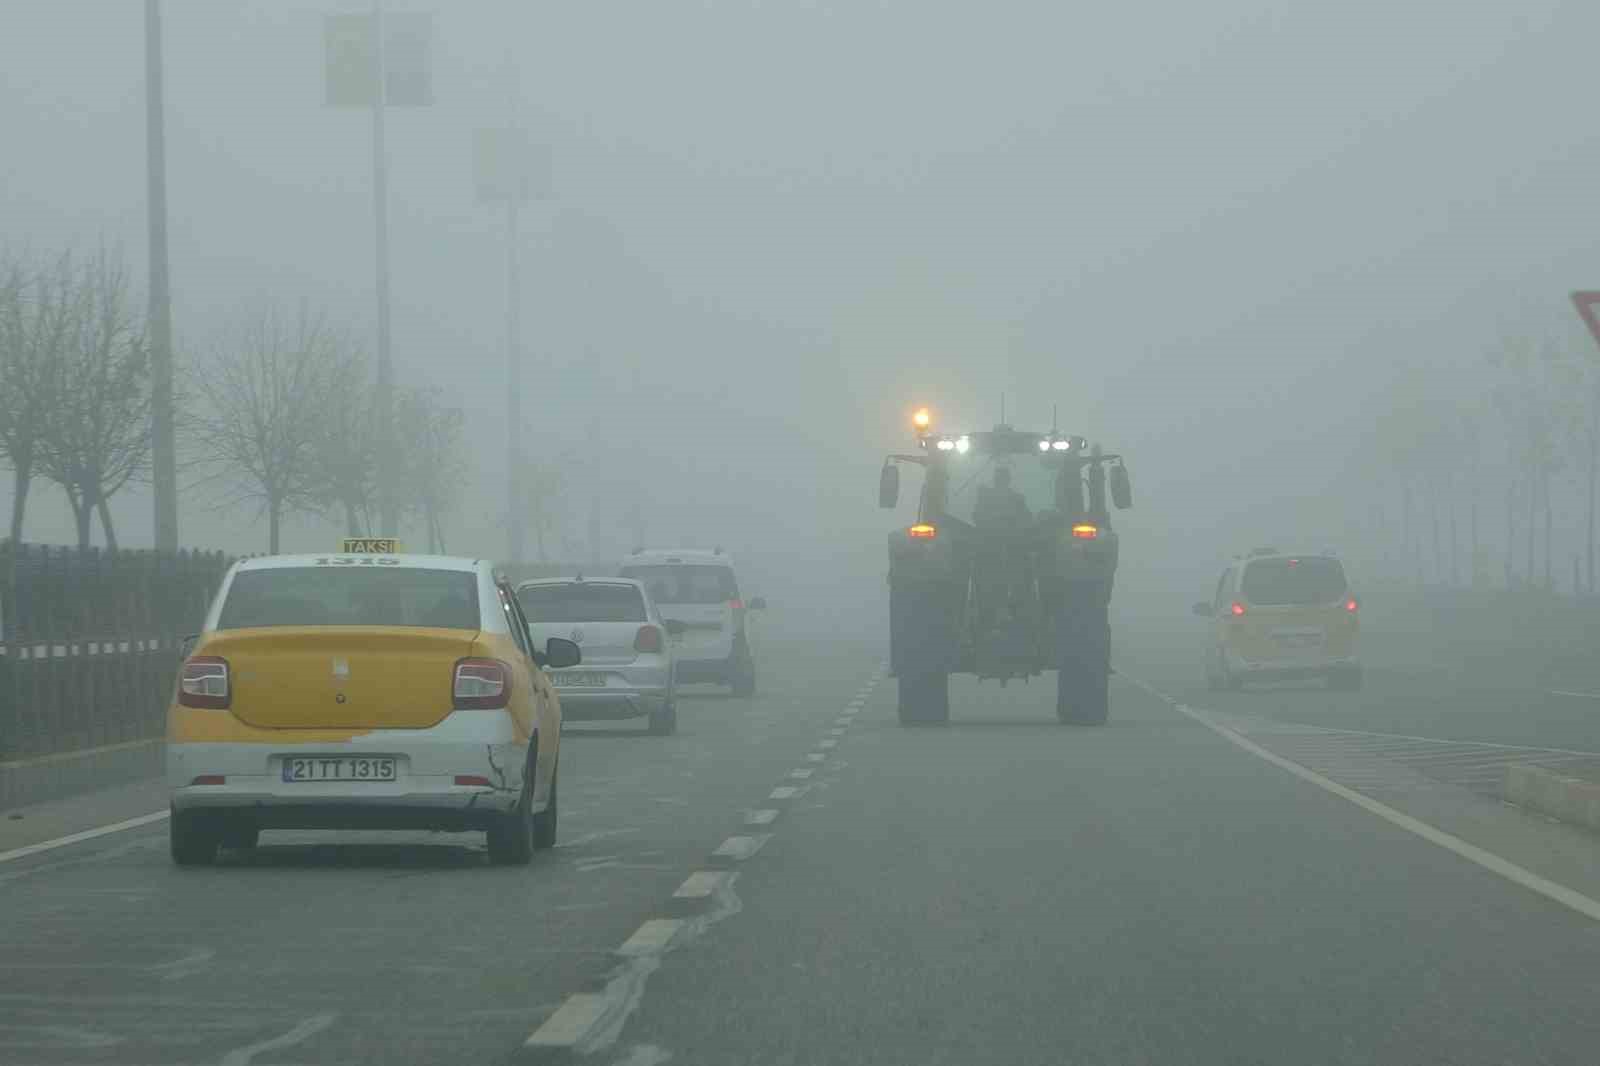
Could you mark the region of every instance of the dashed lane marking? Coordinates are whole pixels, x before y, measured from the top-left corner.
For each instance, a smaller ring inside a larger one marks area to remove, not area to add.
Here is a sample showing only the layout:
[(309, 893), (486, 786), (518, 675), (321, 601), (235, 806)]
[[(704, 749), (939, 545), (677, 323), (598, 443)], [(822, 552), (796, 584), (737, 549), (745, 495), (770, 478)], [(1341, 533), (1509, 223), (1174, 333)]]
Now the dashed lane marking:
[(1600, 693), (1593, 693), (1563, 690), (1547, 690), (1549, 694), (1574, 698), (1578, 698), (1596, 700), (1600, 700)]
[(817, 751), (815, 752), (807, 753), (806, 757), (807, 761), (818, 762), (826, 761), (827, 756), (825, 752)]
[(568, 1048), (574, 1046), (599, 1023), (609, 1008), (609, 997), (599, 994), (574, 994), (567, 999), (548, 1020), (529, 1036), (523, 1044), (528, 1048)]
[(846, 728), (839, 726), (829, 728), (828, 733), (835, 738), (842, 736), (847, 732)]
[(830, 750), (836, 747), (838, 742), (837, 739), (828, 738), (818, 741), (818, 748), (822, 750)]
[(14, 849), (0, 853), (0, 863), (8, 862), (110, 834), (144, 826), (169, 818), (169, 811), (162, 810), (91, 829)]
[(684, 881), (674, 893), (674, 899), (692, 899), (707, 898), (714, 894), (721, 885), (729, 879), (728, 871), (697, 871)]
[(1600, 902), (1572, 889), (1543, 877), (1486, 850), (1371, 798), (1265, 748), (1218, 721), (1203, 710), (1192, 708), (1148, 685), (1129, 678), (1136, 685), (1239, 748), (1373, 814), (1394, 825), (1508, 880), (1543, 896), (1593, 920), (1600, 921)]
[(797, 768), (790, 771), (788, 776), (792, 779), (798, 779), (802, 780), (809, 779), (815, 771), (811, 768)]
[(745, 825), (768, 825), (775, 821), (779, 813), (776, 809), (759, 809), (747, 811), (745, 818)]
[(793, 799), (799, 795), (804, 791), (802, 788), (790, 786), (781, 786), (773, 789), (769, 795), (770, 799), (783, 801)]
[(713, 853), (713, 857), (742, 861), (746, 860), (754, 856), (770, 838), (769, 834), (749, 836), (735, 836), (727, 838)]
[(618, 955), (633, 956), (662, 953), (686, 923), (681, 919), (650, 919), (643, 923), (640, 927), (617, 951)]

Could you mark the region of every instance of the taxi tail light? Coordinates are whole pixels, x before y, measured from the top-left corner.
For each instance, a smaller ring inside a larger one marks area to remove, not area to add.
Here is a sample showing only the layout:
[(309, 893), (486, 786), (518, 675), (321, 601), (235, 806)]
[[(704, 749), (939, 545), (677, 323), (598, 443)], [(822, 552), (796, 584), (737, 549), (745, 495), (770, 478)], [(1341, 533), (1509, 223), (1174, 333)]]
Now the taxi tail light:
[(909, 537), (913, 539), (934, 539), (937, 535), (937, 527), (928, 523), (918, 523), (909, 527), (908, 532)]
[(1233, 601), (1230, 606), (1229, 611), (1230, 615), (1235, 618), (1243, 617), (1246, 613), (1246, 608), (1240, 601)]
[(1358, 601), (1353, 597), (1348, 597), (1345, 602), (1344, 607), (1347, 612), (1352, 614), (1357, 613), (1359, 606)]
[(657, 653), (661, 651), (663, 642), (661, 629), (654, 625), (644, 625), (639, 627), (634, 643), (634, 651), (641, 653)]
[(494, 659), (466, 658), (455, 663), (453, 682), (453, 705), (455, 709), (499, 709), (507, 706), (511, 687), (510, 671), (506, 664)]
[(1097, 539), (1099, 531), (1096, 525), (1089, 523), (1079, 523), (1072, 526), (1071, 531), (1072, 537), (1076, 539)]
[(225, 775), (215, 774), (208, 774), (204, 775), (199, 775), (193, 778), (190, 785), (221, 785), (225, 784)]
[(728, 601), (728, 605), (730, 609), (736, 612), (744, 609), (745, 605), (742, 599), (736, 597)]
[(492, 787), (492, 784), (488, 778), (480, 775), (455, 775), (454, 780), (454, 784), (458, 786), (488, 787)]
[(211, 709), (227, 709), (231, 702), (231, 683), (229, 665), (226, 659), (214, 656), (193, 656), (183, 663), (179, 680), (178, 703), (187, 707)]

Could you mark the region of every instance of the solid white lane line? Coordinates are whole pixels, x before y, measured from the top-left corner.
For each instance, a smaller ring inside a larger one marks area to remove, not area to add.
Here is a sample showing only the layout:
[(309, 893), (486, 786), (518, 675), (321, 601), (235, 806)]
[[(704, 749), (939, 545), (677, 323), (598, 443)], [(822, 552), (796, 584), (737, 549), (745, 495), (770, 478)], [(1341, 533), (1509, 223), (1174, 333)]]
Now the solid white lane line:
[(729, 877), (728, 871), (698, 871), (685, 880), (674, 893), (674, 898), (683, 899), (693, 899), (710, 897)]
[(751, 810), (746, 813), (745, 825), (764, 825), (771, 824), (777, 817), (779, 813), (776, 809), (761, 809)]
[[(1316, 727), (1329, 734), (1424, 742), (1501, 750), (1543, 752), (1600, 758), (1600, 751), (1591, 751), (1571, 749), (1527, 746), (1410, 735), (1384, 733), (1323, 727)], [(1154, 689), (1146, 689), (1166, 700), (1171, 699)]]
[(789, 777), (793, 779), (798, 779), (802, 780), (809, 779), (815, 771), (811, 768), (796, 768), (790, 772)]
[(585, 1037), (603, 1018), (609, 1006), (609, 998), (601, 994), (576, 994), (569, 997), (553, 1015), (527, 1038), (523, 1046), (531, 1048), (557, 1048), (572, 1047)]
[(789, 786), (781, 786), (773, 789), (769, 796), (770, 799), (777, 800), (789, 800), (799, 795), (804, 790), (800, 788)]
[(1177, 711), (1209, 729), (1236, 746), (1330, 793), (1346, 800), (1398, 827), (1451, 852), (1485, 869), (1594, 920), (1600, 921), (1600, 902), (1537, 874), (1334, 781), (1272, 752), (1196, 710), (1140, 682), (1141, 687), (1166, 702)]
[(685, 924), (682, 919), (650, 919), (643, 923), (627, 941), (617, 949), (617, 954), (627, 956), (637, 956), (662, 953)]
[(162, 810), (115, 823), (33, 844), (0, 853), (0, 863), (12, 861), (98, 837), (139, 827), (167, 819), (170, 811)]
[(767, 834), (749, 836), (734, 836), (726, 839), (713, 853), (714, 857), (726, 858), (738, 861), (743, 861), (752, 857), (761, 849), (771, 836)]

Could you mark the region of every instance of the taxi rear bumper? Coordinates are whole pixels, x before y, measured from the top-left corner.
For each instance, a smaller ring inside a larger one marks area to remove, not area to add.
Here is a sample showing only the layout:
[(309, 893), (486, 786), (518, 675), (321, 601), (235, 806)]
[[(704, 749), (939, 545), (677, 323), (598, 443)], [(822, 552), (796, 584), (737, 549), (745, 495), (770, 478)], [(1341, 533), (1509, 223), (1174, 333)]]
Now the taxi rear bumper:
[(1230, 652), (1224, 655), (1228, 673), (1234, 677), (1248, 679), (1297, 680), (1323, 677), (1334, 671), (1359, 666), (1359, 660), (1355, 655), (1341, 656), (1333, 655), (1292, 659), (1268, 660), (1251, 660)]

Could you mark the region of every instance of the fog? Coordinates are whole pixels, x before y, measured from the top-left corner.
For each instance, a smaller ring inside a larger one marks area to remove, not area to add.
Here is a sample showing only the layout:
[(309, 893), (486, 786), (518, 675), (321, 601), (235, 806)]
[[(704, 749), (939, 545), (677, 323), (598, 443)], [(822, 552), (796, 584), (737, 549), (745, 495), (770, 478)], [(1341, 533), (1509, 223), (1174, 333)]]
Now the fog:
[[(526, 446), (531, 456), (564, 457), (566, 518), (552, 557), (615, 556), (631, 547), (624, 515), (642, 499), (652, 543), (725, 544), (771, 599), (811, 610), (881, 598), (885, 531), (898, 520), (874, 508), (875, 474), (885, 452), (907, 446), (909, 409), (926, 402), (950, 428), (1012, 424), (1078, 431), (1129, 457), (1138, 506), (1121, 519), (1123, 604), (1178, 610), (1213, 581), (1220, 556), (1269, 540), (1335, 546), (1373, 564), (1385, 554), (1364, 542), (1380, 495), (1368, 440), (1404, 366), (1423, 366), (1430, 391), (1466, 397), (1489, 387), (1484, 355), (1509, 334), (1574, 337), (1566, 292), (1594, 281), (1591, 207), (1600, 151), (1586, 85), (1600, 12), (1579, 3), (1128, 3), (514, 3), (393, 1), (389, 10), (434, 13), (435, 105), (389, 112), (394, 361), (400, 382), (436, 384), (469, 413), (470, 488), (447, 531), (452, 552), (504, 554), (504, 229), (497, 211), (473, 202), (472, 132), (507, 120), (508, 68), (515, 68), (515, 120), (552, 151), (554, 196), (523, 213)], [(165, 0), (173, 320), (187, 360), (244, 313), (311, 302), (371, 343), (374, 322), (370, 131), (365, 113), (323, 107), (322, 15), (364, 4)], [(0, 244), (39, 251), (120, 245), (142, 287), (146, 252), (142, 5), (126, 0), (15, 0), (0, 11)], [(179, 504), (184, 544), (261, 551), (263, 522), (191, 485)], [(74, 529), (58, 489), (35, 486), (25, 539), (68, 544)], [(113, 504), (125, 546), (151, 543), (150, 496), (137, 484)], [(337, 523), (294, 516), (284, 548), (314, 550), (340, 535)], [(1577, 506), (1561, 499), (1556, 572), (1581, 540)]]

